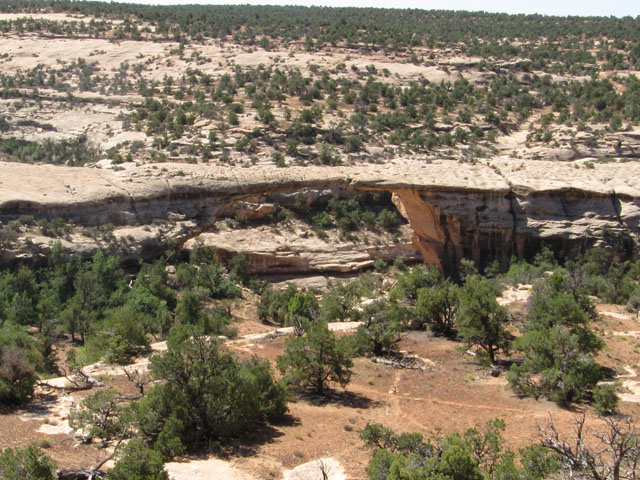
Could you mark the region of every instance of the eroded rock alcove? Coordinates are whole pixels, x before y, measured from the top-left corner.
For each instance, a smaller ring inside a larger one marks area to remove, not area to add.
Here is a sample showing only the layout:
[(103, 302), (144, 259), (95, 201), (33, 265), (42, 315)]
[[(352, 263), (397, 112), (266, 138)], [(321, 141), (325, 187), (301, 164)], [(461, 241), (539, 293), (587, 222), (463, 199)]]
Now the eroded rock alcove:
[[(473, 259), (481, 268), (497, 260), (505, 267), (512, 255), (529, 258), (543, 247), (550, 247), (561, 255), (573, 255), (608, 236), (622, 236), (635, 242), (640, 220), (640, 194), (636, 184), (640, 168), (634, 164), (605, 163), (590, 171), (578, 170), (565, 163), (540, 161), (527, 164), (500, 158), (487, 165), (442, 161), (429, 164), (401, 159), (385, 170), (376, 165), (352, 167), (293, 167), (285, 169), (252, 168), (236, 169), (205, 165), (165, 164), (162, 171), (153, 165), (130, 166), (123, 171), (0, 163), (0, 219), (4, 224), (25, 216), (52, 221), (59, 218), (85, 229), (109, 224), (123, 260), (135, 262), (159, 255), (168, 248), (188, 247), (197, 236), (206, 241), (225, 211), (244, 208), (243, 216), (267, 216), (277, 204), (301, 191), (307, 202), (327, 193), (383, 192), (408, 221), (408, 232), (377, 244), (361, 242), (342, 243), (329, 238), (321, 245), (295, 229), (281, 232), (283, 246), (290, 248), (257, 249), (250, 265), (257, 272), (273, 271), (285, 273), (346, 272), (369, 266), (377, 258), (390, 260), (399, 255), (410, 259), (421, 258), (446, 270), (455, 266), (463, 258)], [(54, 240), (32, 232), (24, 232), (28, 248), (18, 246), (3, 254), (13, 256), (45, 255)], [(102, 239), (88, 238), (77, 232), (59, 239), (64, 246), (85, 254), (110, 245)], [(244, 238), (246, 246), (231, 236), (215, 238), (212, 244), (229, 253), (248, 252), (267, 237), (258, 234)], [(265, 195), (277, 198), (277, 202), (264, 202)]]

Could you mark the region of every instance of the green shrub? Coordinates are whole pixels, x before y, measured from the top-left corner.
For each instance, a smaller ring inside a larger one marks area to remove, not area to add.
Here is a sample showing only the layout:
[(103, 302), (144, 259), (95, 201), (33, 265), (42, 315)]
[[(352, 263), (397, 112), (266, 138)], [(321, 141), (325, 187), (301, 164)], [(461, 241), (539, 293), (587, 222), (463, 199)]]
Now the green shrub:
[(54, 220), (50, 221), (45, 218), (43, 218), (37, 221), (37, 224), (42, 234), (46, 236), (55, 238), (62, 236), (71, 232), (72, 226), (66, 221), (60, 217), (56, 217)]
[(322, 211), (313, 217), (312, 220), (313, 225), (319, 229), (323, 230), (332, 226), (333, 222), (330, 215), (326, 211)]
[(146, 335), (148, 326), (154, 321), (146, 318), (144, 313), (136, 310), (130, 306), (113, 308), (107, 312), (98, 332), (90, 337), (86, 344), (88, 348), (95, 348), (104, 355), (104, 360), (108, 363), (115, 363), (126, 365), (145, 348), (149, 345)]
[(385, 272), (388, 268), (388, 263), (384, 260), (381, 258), (376, 258), (373, 264), (373, 267), (376, 272)]
[(0, 455), (0, 477), (4, 480), (55, 480), (55, 476), (56, 466), (52, 459), (45, 455), (36, 445), (31, 445), (24, 448), (6, 448)]
[(112, 389), (102, 389), (96, 391), (91, 395), (82, 400), (69, 414), (69, 424), (74, 430), (82, 429), (84, 433), (90, 439), (100, 439), (104, 448), (109, 441), (119, 436), (128, 429), (129, 416), (125, 411), (124, 407), (119, 406), (118, 397), (118, 392)]
[(276, 166), (282, 168), (282, 167), (286, 167), (286, 164), (285, 159), (283, 154), (279, 152), (274, 152), (272, 157), (274, 162)]
[(295, 284), (289, 283), (286, 289), (282, 290), (276, 290), (269, 286), (262, 291), (257, 310), (258, 316), (261, 321), (283, 325), (288, 315), (288, 308), (289, 302), (298, 291)]
[(458, 306), (458, 287), (448, 281), (443, 281), (435, 286), (418, 289), (418, 295), (413, 312), (415, 316), (411, 327), (418, 328), (423, 328), (428, 325), (433, 332), (442, 335), (451, 335), (454, 330), (454, 324), (456, 317)]
[(146, 448), (140, 440), (134, 438), (127, 443), (117, 454), (117, 460), (113, 468), (109, 473), (109, 479), (114, 480), (169, 480), (169, 475), (165, 470), (163, 464), (163, 457), (159, 452)]
[(588, 300), (569, 291), (566, 278), (561, 274), (555, 273), (550, 279), (538, 282), (523, 335), (516, 340), (514, 349), (525, 354), (522, 363), (512, 365), (507, 376), (510, 386), (521, 395), (538, 397), (544, 396), (562, 405), (583, 400), (601, 378), (600, 368), (594, 360), (592, 355), (600, 350), (604, 344), (588, 327), (592, 306)]
[(418, 291), (422, 288), (434, 286), (440, 281), (440, 273), (436, 267), (432, 267), (426, 268), (421, 265), (417, 265), (399, 276), (396, 284), (390, 294), (390, 299), (415, 301), (418, 297)]
[(240, 362), (221, 348), (218, 338), (203, 335), (196, 327), (179, 325), (171, 330), (167, 344), (167, 350), (151, 357), (150, 368), (155, 378), (164, 382), (153, 387), (144, 398), (139, 401), (135, 410), (141, 435), (152, 445), (164, 455), (170, 457), (212, 442), (251, 433), (260, 424), (277, 419), (286, 412), (286, 396), (284, 388), (274, 381), (268, 364), (257, 359)]
[(288, 138), (286, 144), (286, 153), (291, 156), (298, 156), (299, 152), (298, 151), (298, 141), (292, 138)]
[(37, 377), (36, 372), (42, 361), (42, 356), (38, 350), (35, 340), (21, 328), (13, 325), (5, 325), (0, 328), (0, 405), (16, 406), (26, 402), (32, 395)]
[(597, 385), (593, 391), (593, 406), (600, 415), (609, 415), (613, 414), (617, 411), (619, 399), (614, 385)]
[(345, 146), (345, 153), (355, 153), (360, 151), (363, 149), (363, 145), (362, 138), (359, 136), (354, 135), (346, 137)]
[(409, 315), (408, 310), (396, 302), (390, 302), (383, 300), (379, 300), (366, 305), (361, 315), (363, 319), (363, 324), (359, 326), (357, 332), (351, 339), (353, 351), (360, 355), (371, 355), (378, 356), (397, 353), (397, 346), (401, 339), (400, 335), (407, 327)]
[(289, 300), (287, 306), (287, 311), (285, 317), (285, 326), (293, 326), (303, 331), (317, 319), (319, 310), (319, 305), (315, 295), (310, 291), (297, 291)]
[(496, 419), (488, 422), (483, 426), (468, 429), (464, 434), (452, 433), (442, 436), (438, 436), (425, 440), (420, 433), (404, 433), (399, 435), (381, 424), (368, 424), (360, 433), (361, 439), (370, 447), (375, 449), (366, 470), (370, 480), (422, 479), (455, 480), (480, 480), (484, 479), (507, 480), (511, 479), (524, 480), (541, 480), (559, 469), (559, 463), (553, 453), (546, 448), (538, 446), (520, 450), (522, 467), (517, 466), (514, 453), (510, 450), (504, 450), (504, 440), (502, 436), (505, 426), (502, 420)]
[(392, 231), (396, 229), (400, 223), (397, 213), (387, 209), (382, 209), (377, 217), (377, 221), (384, 229), (388, 231)]
[(351, 369), (353, 363), (350, 357), (350, 349), (345, 338), (338, 340), (333, 332), (331, 332), (324, 321), (311, 326), (304, 335), (295, 337), (289, 340), (284, 354), (278, 357), (277, 362), (278, 369), (284, 374), (284, 381), (295, 388), (310, 389), (317, 394), (324, 395), (329, 382), (339, 383), (343, 387), (349, 383), (352, 374)]
[(456, 325), (460, 334), (468, 346), (478, 346), (486, 353), (490, 362), (495, 363), (496, 355), (499, 350), (508, 351), (513, 336), (505, 329), (508, 318), (508, 313), (506, 309), (498, 304), (496, 298), (498, 292), (486, 281), (477, 276), (470, 276), (459, 290), (459, 299)]
[(255, 142), (252, 138), (247, 135), (244, 135), (236, 141), (235, 145), (235, 149), (240, 152), (255, 152), (256, 148)]

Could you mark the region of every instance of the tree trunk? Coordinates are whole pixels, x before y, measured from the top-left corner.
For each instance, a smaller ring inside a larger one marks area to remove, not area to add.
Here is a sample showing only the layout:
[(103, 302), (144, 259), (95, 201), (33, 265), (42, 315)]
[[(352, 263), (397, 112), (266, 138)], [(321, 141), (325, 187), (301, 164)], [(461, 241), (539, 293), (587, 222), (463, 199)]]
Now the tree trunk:
[(324, 395), (324, 381), (321, 375), (318, 375), (315, 380), (314, 383), (314, 392), (319, 395)]
[(491, 364), (494, 364), (495, 362), (495, 351), (494, 347), (490, 346), (489, 347), (487, 350)]

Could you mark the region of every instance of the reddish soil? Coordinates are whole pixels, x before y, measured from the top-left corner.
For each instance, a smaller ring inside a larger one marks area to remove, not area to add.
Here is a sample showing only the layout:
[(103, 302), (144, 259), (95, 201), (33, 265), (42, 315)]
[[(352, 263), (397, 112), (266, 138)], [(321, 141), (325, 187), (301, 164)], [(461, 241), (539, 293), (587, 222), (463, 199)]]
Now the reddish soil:
[[(460, 343), (432, 336), (425, 332), (411, 332), (401, 342), (401, 348), (430, 361), (424, 371), (397, 369), (362, 358), (355, 360), (353, 380), (346, 389), (336, 388), (328, 399), (312, 397), (294, 399), (289, 405), (289, 414), (285, 423), (259, 431), (252, 444), (233, 447), (221, 453), (243, 471), (263, 479), (279, 479), (281, 470), (323, 457), (333, 457), (343, 464), (349, 479), (366, 479), (365, 469), (371, 453), (358, 437), (358, 432), (369, 422), (382, 423), (397, 431), (415, 431), (427, 436), (454, 431), (461, 431), (494, 418), (503, 418), (508, 426), (505, 433), (508, 448), (516, 449), (536, 441), (536, 424), (544, 424), (551, 414), (560, 431), (572, 432), (575, 416), (584, 413), (591, 417), (593, 413), (589, 407), (579, 406), (573, 411), (563, 409), (548, 401), (519, 398), (506, 388), (504, 377), (492, 378), (487, 369), (480, 366), (474, 357), (464, 353)], [(22, 421), (19, 416), (42, 405), (47, 398), (39, 395), (26, 410), (1, 414), (0, 419), (0, 445), (5, 446), (25, 445), (33, 441), (48, 441), (52, 445), (45, 450), (63, 467), (90, 466), (106, 454), (93, 445), (78, 445), (70, 435), (47, 435), (36, 432), (43, 420)], [(617, 335), (613, 333), (640, 330), (636, 317), (620, 315), (603, 317), (593, 324), (608, 346), (597, 360), (618, 373), (624, 373), (624, 366), (640, 364), (640, 346), (637, 337)], [(232, 342), (228, 347), (242, 356), (257, 355), (274, 363), (276, 358), (284, 349), (286, 338), (279, 337), (252, 342)], [(253, 333), (272, 329), (255, 321), (254, 310), (246, 305), (234, 307), (239, 333)], [(103, 381), (121, 390), (132, 391), (123, 376), (107, 376)], [(637, 403), (621, 402), (621, 413), (638, 416), (640, 409)], [(600, 311), (618, 313), (618, 306), (599, 306)], [(73, 398), (79, 400), (83, 395), (77, 393)]]

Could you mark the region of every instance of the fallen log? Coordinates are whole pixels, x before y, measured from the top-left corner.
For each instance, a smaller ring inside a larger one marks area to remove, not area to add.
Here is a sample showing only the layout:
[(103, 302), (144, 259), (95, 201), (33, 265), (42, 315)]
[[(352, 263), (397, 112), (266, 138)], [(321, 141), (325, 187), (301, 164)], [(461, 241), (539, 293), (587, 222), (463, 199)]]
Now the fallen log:
[(57, 470), (56, 475), (57, 480), (96, 480), (107, 477), (107, 472), (102, 470), (84, 469), (77, 470)]
[(85, 373), (81, 368), (74, 367), (73, 374), (76, 378), (75, 379), (65, 373), (65, 377), (69, 384), (69, 385), (60, 387), (43, 381), (38, 381), (37, 385), (44, 389), (60, 391), (64, 392), (71, 391), (77, 391), (88, 390), (97, 387), (102, 387), (104, 384), (89, 374)]
[(395, 359), (390, 359), (378, 357), (371, 357), (372, 362), (391, 366), (395, 368), (412, 369), (422, 371), (425, 369), (417, 363), (415, 358), (411, 357), (402, 357)]
[(71, 392), (76, 391), (89, 390), (93, 388), (93, 385), (71, 385), (62, 387), (50, 384), (46, 382), (41, 381), (37, 381), (36, 384), (39, 387), (46, 390), (53, 390), (65, 392)]

